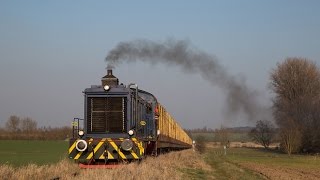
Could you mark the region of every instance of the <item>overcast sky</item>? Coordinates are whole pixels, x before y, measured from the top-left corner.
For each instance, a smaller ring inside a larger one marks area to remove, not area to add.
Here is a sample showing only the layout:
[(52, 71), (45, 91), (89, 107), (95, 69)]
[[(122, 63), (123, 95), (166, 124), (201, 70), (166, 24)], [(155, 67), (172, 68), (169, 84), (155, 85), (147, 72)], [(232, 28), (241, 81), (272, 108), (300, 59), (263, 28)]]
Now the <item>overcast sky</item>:
[[(69, 126), (74, 117), (83, 117), (83, 90), (91, 85), (98, 84), (106, 72), (105, 68), (107, 64), (104, 60), (109, 51), (120, 42), (141, 39), (162, 42), (169, 38), (189, 41), (194, 48), (216, 57), (221, 65), (226, 68), (229, 74), (244, 79), (248, 86), (258, 91), (260, 102), (270, 107), (272, 94), (268, 88), (270, 71), (287, 57), (295, 56), (307, 58), (320, 64), (320, 1), (315, 0), (301, 1), (288, 0), (244, 1), (147, 1), (59, 1), (31, 0), (25, 1), (1, 0), (0, 7), (0, 126), (4, 125), (10, 115), (17, 115), (23, 117), (30, 117), (37, 121), (39, 126)], [(230, 119), (224, 115), (225, 96), (222, 89), (211, 85), (198, 74), (190, 74), (177, 67), (170, 67), (161, 64), (153, 65), (138, 62), (129, 64), (123, 63), (114, 69), (114, 73), (124, 85), (135, 81), (142, 89), (152, 92), (184, 128), (200, 128), (206, 126), (212, 128), (223, 126), (236, 126), (253, 125), (255, 122), (248, 122), (243, 114)]]

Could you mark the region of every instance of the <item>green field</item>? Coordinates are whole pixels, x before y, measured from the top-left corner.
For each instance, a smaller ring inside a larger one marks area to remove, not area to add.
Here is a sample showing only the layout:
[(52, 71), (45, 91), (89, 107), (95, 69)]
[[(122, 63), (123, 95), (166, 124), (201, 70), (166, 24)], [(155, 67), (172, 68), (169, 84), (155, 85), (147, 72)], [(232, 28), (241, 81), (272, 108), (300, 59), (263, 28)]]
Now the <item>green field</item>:
[(320, 156), (312, 155), (294, 155), (290, 156), (284, 153), (272, 151), (258, 148), (260, 149), (240, 148), (230, 148), (232, 149), (228, 149), (227, 158), (227, 160), (238, 163), (249, 163), (247, 162), (253, 163), (262, 164), (270, 166), (280, 166), (296, 168), (307, 169), (316, 169), (320, 170)]
[(233, 148), (227, 149), (227, 155), (224, 154), (224, 149), (220, 148), (208, 148), (205, 154), (203, 155), (206, 162), (215, 170), (212, 175), (218, 179), (287, 179), (295, 179), (298, 177), (304, 179), (320, 179), (320, 155), (295, 155), (289, 156), (286, 154), (275, 151), (261, 149), (245, 148)]
[(14, 166), (20, 166), (25, 165), (30, 163), (34, 163), (39, 165), (55, 163), (62, 159), (67, 157), (68, 141), (48, 141), (26, 140), (0, 140), (0, 164), (10, 164)]

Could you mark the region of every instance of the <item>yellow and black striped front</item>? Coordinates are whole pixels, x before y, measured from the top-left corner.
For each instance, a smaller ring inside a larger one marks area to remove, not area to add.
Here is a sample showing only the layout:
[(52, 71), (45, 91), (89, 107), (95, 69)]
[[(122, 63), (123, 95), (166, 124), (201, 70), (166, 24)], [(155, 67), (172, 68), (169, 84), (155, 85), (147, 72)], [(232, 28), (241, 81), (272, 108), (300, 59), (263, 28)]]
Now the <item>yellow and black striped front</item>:
[(91, 139), (86, 139), (87, 145), (87, 146), (86, 150), (82, 151), (83, 152), (77, 150), (76, 145), (76, 144), (79, 139), (71, 139), (70, 142), (69, 152), (69, 157), (70, 159), (81, 160), (88, 160), (88, 161), (93, 159), (110, 160), (108, 159), (117, 160), (128, 160), (141, 159), (144, 155), (144, 149), (143, 142), (138, 141), (135, 137), (130, 139), (133, 143), (133, 145), (132, 149), (127, 151), (122, 148), (121, 149), (121, 144), (124, 140), (124, 138), (116, 138), (118, 139), (112, 138), (95, 138), (97, 139), (89, 138)]

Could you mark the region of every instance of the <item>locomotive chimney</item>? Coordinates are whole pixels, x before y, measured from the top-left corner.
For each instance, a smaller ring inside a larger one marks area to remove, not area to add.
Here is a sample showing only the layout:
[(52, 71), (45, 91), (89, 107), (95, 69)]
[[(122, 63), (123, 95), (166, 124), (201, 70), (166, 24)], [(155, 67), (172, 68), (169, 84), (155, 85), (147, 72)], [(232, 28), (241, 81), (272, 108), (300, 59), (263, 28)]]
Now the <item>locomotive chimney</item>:
[(102, 80), (102, 86), (104, 87), (105, 85), (112, 86), (116, 86), (120, 83), (119, 82), (118, 78), (113, 75), (112, 73), (112, 69), (107, 69), (107, 76), (106, 74), (103, 78), (102, 76), (101, 82)]

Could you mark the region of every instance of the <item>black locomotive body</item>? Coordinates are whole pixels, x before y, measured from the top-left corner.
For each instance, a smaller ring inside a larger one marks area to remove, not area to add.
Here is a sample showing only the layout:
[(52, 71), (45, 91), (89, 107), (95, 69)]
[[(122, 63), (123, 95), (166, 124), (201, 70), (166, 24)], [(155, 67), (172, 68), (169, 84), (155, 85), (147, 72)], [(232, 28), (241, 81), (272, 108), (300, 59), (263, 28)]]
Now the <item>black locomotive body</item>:
[(101, 163), (137, 160), (141, 159), (146, 155), (156, 155), (162, 150), (190, 148), (192, 143), (191, 139), (157, 101), (157, 99), (152, 94), (142, 90), (139, 90), (137, 84), (119, 85), (118, 79), (112, 75), (112, 70), (108, 70), (107, 75), (102, 78), (102, 85), (93, 86), (84, 90), (84, 115), (83, 124), (78, 118), (73, 122), (74, 136), (70, 139), (69, 154), (69, 158), (85, 163)]

